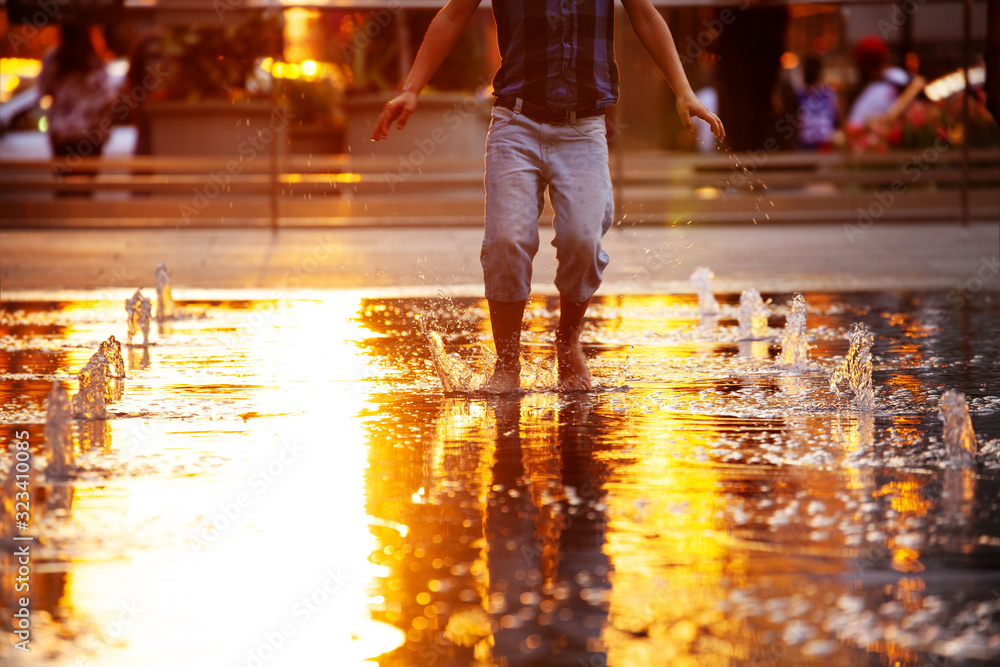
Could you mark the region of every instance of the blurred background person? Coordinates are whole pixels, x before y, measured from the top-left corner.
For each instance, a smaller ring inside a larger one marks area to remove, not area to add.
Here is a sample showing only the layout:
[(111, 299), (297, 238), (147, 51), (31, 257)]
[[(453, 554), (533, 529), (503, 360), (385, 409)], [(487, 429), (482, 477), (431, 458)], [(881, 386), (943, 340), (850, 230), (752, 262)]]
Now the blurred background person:
[(852, 104), (848, 117), (848, 123), (861, 125), (873, 118), (887, 113), (911, 79), (903, 69), (888, 66), (889, 49), (884, 40), (873, 34), (861, 38), (855, 46), (853, 55), (859, 74), (859, 93)]
[(810, 55), (803, 60), (803, 86), (798, 94), (800, 119), (797, 140), (798, 148), (805, 150), (830, 150), (833, 146), (836, 134), (841, 125), (841, 116), (835, 91), (821, 81), (822, 61), (817, 55)]
[(39, 93), (51, 99), (47, 110), (49, 142), (53, 158), (60, 162), (56, 169), (59, 176), (86, 172), (76, 169), (80, 157), (101, 156), (112, 125), (112, 106), (118, 92), (107, 73), (105, 61), (97, 54), (90, 26), (78, 23), (67, 23), (62, 26), (59, 45), (47, 54), (43, 61), (39, 82)]

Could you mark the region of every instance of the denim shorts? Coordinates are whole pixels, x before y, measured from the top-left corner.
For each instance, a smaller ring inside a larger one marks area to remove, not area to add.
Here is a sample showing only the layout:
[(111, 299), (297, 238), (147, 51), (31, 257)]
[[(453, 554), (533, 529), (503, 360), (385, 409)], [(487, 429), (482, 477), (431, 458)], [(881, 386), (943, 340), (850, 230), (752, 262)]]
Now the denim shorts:
[(481, 254), (486, 296), (490, 301), (513, 302), (526, 300), (530, 294), (533, 258), (539, 248), (539, 219), (542, 214), (546, 187), (554, 212), (553, 223), (557, 265), (555, 284), (561, 297), (580, 304), (590, 298), (600, 286), (609, 255), (601, 248), (601, 240), (612, 224), (614, 211), (604, 116), (593, 116), (562, 125), (542, 124), (504, 107), (494, 107), (486, 144), (485, 189), (485, 233)]

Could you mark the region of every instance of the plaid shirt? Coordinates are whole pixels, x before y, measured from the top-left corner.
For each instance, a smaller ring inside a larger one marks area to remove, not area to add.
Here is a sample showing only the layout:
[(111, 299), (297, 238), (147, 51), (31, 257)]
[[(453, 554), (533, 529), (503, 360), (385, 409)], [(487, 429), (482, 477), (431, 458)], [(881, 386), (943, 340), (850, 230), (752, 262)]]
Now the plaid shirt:
[(578, 110), (607, 107), (618, 99), (618, 71), (614, 58), (614, 0), (492, 0), (492, 10), (495, 18), (502, 63), (494, 79), (494, 94), (520, 97), (529, 102), (549, 108)]

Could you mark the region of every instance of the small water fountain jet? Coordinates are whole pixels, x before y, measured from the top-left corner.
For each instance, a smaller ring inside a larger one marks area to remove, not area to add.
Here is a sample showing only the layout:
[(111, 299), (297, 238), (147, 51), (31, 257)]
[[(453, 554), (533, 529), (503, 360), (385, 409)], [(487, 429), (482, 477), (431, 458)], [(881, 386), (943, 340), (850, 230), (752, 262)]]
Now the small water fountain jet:
[(786, 318), (785, 326), (781, 338), (781, 351), (775, 362), (778, 367), (800, 370), (808, 368), (809, 346), (806, 331), (806, 320), (807, 316), (805, 299), (801, 293), (796, 293), (793, 299), (791, 310)]
[(943, 438), (949, 461), (961, 466), (969, 466), (975, 463), (977, 455), (977, 441), (972, 425), (964, 393), (954, 390), (948, 390), (941, 396), (939, 406), (939, 417), (943, 423)]
[(46, 471), (46, 476), (50, 479), (66, 479), (74, 464), (74, 449), (72, 433), (71, 408), (69, 398), (58, 381), (53, 383), (52, 387), (47, 397), (47, 411), (45, 427), (45, 440), (49, 455), (49, 461)]
[(114, 378), (125, 378), (125, 366), (123, 357), (121, 351), (121, 345), (112, 334), (107, 340), (102, 342), (98, 351), (105, 356), (110, 370), (109, 374)]
[(137, 289), (134, 295), (125, 301), (125, 309), (128, 317), (127, 322), (128, 327), (127, 332), (127, 345), (131, 346), (134, 335), (141, 331), (143, 335), (143, 347), (148, 346), (148, 339), (150, 327), (151, 301), (141, 294), (141, 289)]
[(768, 309), (757, 289), (751, 287), (741, 293), (738, 319), (740, 340), (757, 340), (767, 337), (768, 331)]
[(830, 389), (839, 395), (839, 384), (845, 381), (855, 396), (855, 404), (860, 410), (871, 411), (876, 407), (875, 394), (872, 379), (872, 363), (871, 348), (873, 341), (873, 336), (863, 323), (853, 323), (849, 330), (848, 335), (850, 347), (844, 359), (834, 370), (830, 377)]
[(77, 375), (79, 383), (79, 391), (73, 400), (73, 415), (81, 419), (107, 419), (106, 402), (106, 397), (108, 385), (108, 367), (107, 360), (101, 352), (96, 352)]
[(691, 274), (690, 279), (694, 284), (698, 296), (699, 310), (702, 315), (709, 315), (719, 313), (719, 307), (712, 291), (712, 287), (711, 282), (714, 277), (714, 273), (708, 267), (699, 267)]
[(170, 281), (170, 275), (168, 270), (163, 262), (159, 262), (155, 273), (157, 296), (157, 320), (162, 321), (175, 318), (175, 306), (172, 296)]

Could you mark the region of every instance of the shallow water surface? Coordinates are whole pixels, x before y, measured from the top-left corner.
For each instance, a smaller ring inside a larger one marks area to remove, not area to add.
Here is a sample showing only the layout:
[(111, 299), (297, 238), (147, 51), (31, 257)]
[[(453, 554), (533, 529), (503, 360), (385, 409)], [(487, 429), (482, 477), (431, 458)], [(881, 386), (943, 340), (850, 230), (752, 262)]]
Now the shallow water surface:
[[(1000, 308), (997, 294), (984, 293), (957, 311), (941, 293), (807, 294), (809, 363), (797, 371), (775, 364), (792, 294), (773, 294), (766, 340), (738, 341), (738, 295), (720, 295), (720, 313), (704, 318), (693, 295), (603, 296), (592, 307), (583, 338), (598, 388), (586, 394), (560, 393), (552, 385), (554, 298), (531, 301), (523, 335), (529, 389), (513, 397), (443, 391), (428, 334), (439, 335), (444, 353), (475, 378), (490, 370), (486, 302), (453, 297), (373, 298), (351, 292), (313, 292), (273, 299), (236, 291), (189, 299), (178, 289), (179, 319), (154, 325), (149, 348), (125, 348), (126, 378), (117, 383), (107, 420), (74, 420), (75, 466), (66, 482), (46, 476), (45, 398), (54, 380), (76, 394), (76, 374), (109, 335), (125, 339), (124, 293), (5, 302), (0, 309), (0, 393), (3, 399), (1, 475), (10, 476), (18, 438), (31, 443), (30, 524), (24, 531), (10, 520), (13, 479), (4, 488), (2, 626), (8, 631), (20, 597), (13, 536), (30, 536), (30, 653), (0, 645), (4, 664), (111, 665), (679, 665), (974, 665), (1000, 662)], [(875, 410), (858, 410), (849, 391), (831, 392), (828, 376), (848, 351), (847, 330), (860, 321), (873, 333)], [(943, 443), (937, 402), (947, 388), (966, 393), (981, 455), (972, 468), (950, 464)]]

